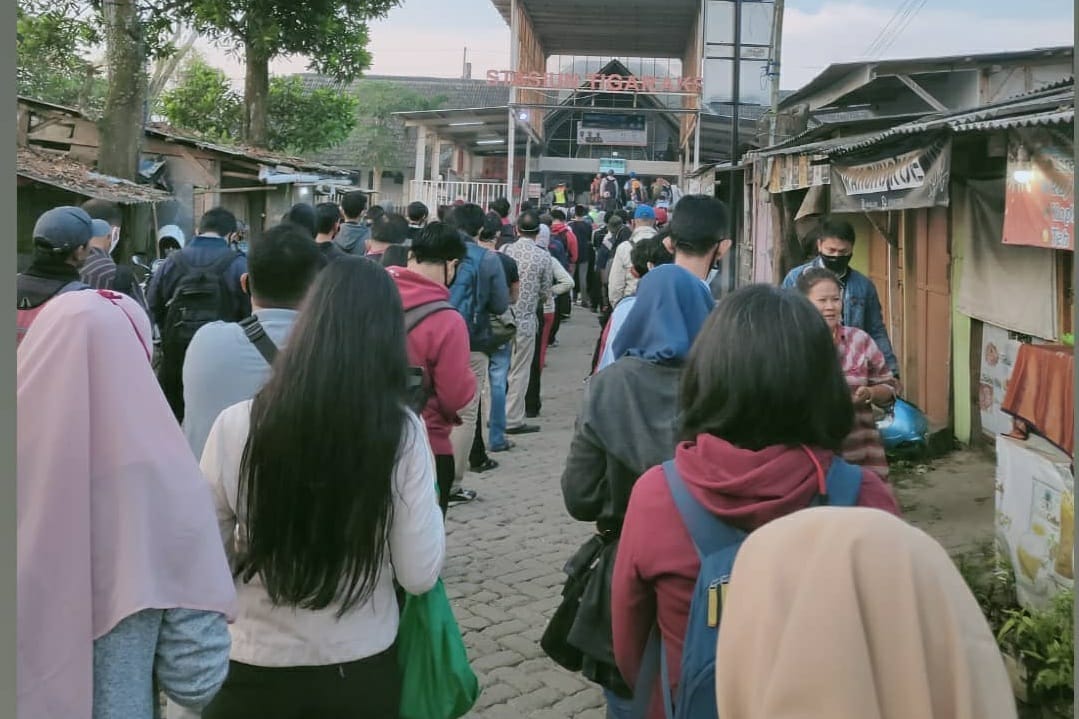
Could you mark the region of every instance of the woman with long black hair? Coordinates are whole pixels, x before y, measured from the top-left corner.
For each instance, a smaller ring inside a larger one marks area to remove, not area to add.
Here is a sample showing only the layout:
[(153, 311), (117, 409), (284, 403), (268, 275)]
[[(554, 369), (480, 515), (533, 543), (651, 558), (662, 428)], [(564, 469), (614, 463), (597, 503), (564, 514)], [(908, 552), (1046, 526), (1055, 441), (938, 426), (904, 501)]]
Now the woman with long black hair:
[(445, 545), (444, 526), (436, 495), (433, 456), (422, 421), (406, 407), (408, 360), (401, 298), (389, 275), (373, 261), (347, 256), (325, 268), (301, 309), (288, 344), (277, 357), (270, 380), (253, 400), (225, 409), (213, 427), (202, 458), (202, 468), (214, 490), (221, 533), (234, 568), (240, 610), (232, 631), (231, 669), (223, 689), (203, 715), (205, 719), (301, 717), (397, 719), (400, 686), (395, 649), (399, 615), (393, 580), (409, 593), (421, 594), (435, 585), (442, 567)]

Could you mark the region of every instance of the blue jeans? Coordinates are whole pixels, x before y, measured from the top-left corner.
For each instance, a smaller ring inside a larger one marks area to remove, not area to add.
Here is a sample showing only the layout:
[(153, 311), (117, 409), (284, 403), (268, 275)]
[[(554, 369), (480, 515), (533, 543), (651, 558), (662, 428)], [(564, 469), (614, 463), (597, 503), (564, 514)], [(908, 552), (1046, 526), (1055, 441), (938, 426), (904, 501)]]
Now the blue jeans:
[(500, 448), (506, 445), (505, 431), (507, 424), (506, 413), (507, 391), (507, 383), (512, 351), (512, 343), (508, 343), (490, 355), (489, 373), (490, 389), (489, 438), (489, 448)]
[(607, 704), (607, 708), (606, 719), (631, 719), (632, 715), (633, 700), (620, 697), (612, 691), (604, 688), (603, 691)]

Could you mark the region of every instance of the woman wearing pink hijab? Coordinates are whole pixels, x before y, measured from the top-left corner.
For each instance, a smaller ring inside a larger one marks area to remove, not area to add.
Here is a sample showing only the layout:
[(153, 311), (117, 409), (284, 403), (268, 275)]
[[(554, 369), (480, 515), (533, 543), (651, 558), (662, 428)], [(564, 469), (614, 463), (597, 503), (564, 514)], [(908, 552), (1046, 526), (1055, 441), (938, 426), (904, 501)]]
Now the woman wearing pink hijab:
[(127, 297), (109, 291), (68, 293), (48, 303), (17, 351), (17, 486), (18, 498), (17, 611), (17, 699), (19, 716), (29, 719), (150, 719), (158, 715), (157, 688), (181, 705), (197, 709), (207, 705), (226, 677), (230, 641), (226, 621), (233, 611), (235, 589), (216, 527), (210, 490), (159, 387), (150, 366), (150, 327), (146, 313)]

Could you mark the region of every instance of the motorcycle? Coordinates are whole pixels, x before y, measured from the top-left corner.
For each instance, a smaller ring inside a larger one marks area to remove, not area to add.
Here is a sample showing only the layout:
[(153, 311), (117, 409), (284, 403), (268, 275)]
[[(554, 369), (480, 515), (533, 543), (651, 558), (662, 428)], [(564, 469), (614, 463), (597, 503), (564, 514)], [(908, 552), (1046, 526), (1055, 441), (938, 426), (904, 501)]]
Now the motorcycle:
[[(131, 260), (138, 284), (144, 297), (150, 296), (148, 290), (154, 273), (164, 264), (164, 259), (156, 259), (149, 264), (146, 263), (146, 258), (140, 254), (134, 254)], [(159, 329), (156, 324), (151, 322), (153, 350), (152, 365), (156, 373), (160, 362), (161, 354), (161, 338)]]

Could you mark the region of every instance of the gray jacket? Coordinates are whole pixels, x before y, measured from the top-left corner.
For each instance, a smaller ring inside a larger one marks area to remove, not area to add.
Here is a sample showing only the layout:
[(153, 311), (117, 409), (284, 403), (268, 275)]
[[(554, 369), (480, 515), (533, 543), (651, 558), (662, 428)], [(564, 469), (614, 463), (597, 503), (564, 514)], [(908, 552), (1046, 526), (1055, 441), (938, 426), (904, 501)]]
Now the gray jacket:
[(364, 256), (366, 252), (366, 244), (371, 235), (370, 229), (365, 223), (343, 222), (334, 241), (343, 251), (356, 256)]

